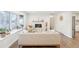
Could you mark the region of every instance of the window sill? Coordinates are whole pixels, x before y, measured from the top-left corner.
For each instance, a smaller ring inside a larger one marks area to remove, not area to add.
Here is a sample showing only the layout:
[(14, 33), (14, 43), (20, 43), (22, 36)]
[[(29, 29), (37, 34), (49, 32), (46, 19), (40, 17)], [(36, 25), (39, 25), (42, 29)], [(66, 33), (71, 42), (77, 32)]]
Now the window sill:
[(22, 31), (22, 29), (17, 29), (19, 30), (16, 29), (12, 31), (11, 30), (10, 34), (9, 34), (4, 37), (2, 39), (0, 35), (0, 40), (4, 40), (5, 39), (11, 35), (12, 35), (20, 31)]

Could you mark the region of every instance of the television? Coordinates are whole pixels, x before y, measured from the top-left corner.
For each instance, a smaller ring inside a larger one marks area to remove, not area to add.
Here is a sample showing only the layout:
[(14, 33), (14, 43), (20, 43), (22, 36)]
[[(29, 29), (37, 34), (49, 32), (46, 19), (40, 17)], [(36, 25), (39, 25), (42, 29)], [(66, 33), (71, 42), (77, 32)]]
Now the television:
[(35, 28), (42, 28), (42, 24), (35, 24)]

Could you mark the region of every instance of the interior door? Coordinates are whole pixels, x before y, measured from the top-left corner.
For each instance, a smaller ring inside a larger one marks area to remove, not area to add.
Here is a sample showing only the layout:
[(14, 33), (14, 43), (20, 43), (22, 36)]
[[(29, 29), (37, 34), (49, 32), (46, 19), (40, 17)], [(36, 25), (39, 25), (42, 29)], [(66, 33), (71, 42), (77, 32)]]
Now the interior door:
[(72, 38), (75, 38), (75, 16), (72, 16)]
[(54, 21), (53, 17), (50, 17), (50, 29), (53, 30), (54, 28)]

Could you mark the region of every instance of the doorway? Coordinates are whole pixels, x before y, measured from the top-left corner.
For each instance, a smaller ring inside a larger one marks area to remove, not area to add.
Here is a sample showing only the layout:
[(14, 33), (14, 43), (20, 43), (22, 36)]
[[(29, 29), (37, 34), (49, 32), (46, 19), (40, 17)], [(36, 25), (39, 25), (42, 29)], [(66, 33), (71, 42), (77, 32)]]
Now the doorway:
[(74, 16), (72, 16), (72, 38), (79, 38), (78, 35), (79, 37), (79, 15), (78, 14)]

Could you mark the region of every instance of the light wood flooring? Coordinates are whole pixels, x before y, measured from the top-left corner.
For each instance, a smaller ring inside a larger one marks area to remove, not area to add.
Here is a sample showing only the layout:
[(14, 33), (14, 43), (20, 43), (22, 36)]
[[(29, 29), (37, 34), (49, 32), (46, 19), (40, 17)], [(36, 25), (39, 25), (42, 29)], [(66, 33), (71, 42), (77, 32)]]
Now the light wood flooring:
[(71, 39), (67, 37), (63, 36), (62, 37), (61, 42), (61, 46), (60, 44), (61, 48), (79, 48), (79, 32), (76, 32), (75, 38)]
[[(60, 43), (61, 41), (60, 48), (79, 48), (79, 32), (77, 32), (74, 39), (69, 38), (63, 35), (61, 35), (61, 40)], [(17, 41), (9, 48), (18, 48), (18, 42)], [(55, 48), (54, 46), (53, 48)], [(50, 48), (50, 47), (49, 46), (49, 48)]]

